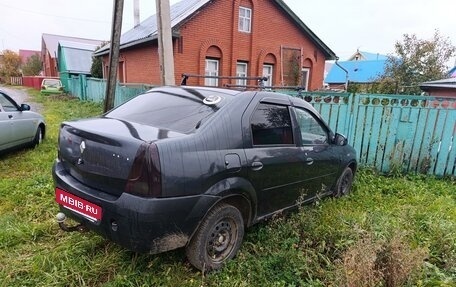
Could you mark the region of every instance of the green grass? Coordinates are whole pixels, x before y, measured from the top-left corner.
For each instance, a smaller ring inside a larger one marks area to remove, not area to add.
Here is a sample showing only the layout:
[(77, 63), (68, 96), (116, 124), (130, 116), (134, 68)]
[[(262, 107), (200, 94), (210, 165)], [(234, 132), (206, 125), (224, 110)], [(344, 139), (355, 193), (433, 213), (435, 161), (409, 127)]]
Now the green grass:
[(56, 154), (57, 134), (60, 123), (65, 120), (101, 114), (101, 105), (86, 103), (60, 96), (40, 96), (38, 92), (30, 91), (34, 100), (43, 104), (48, 129), (46, 141), (34, 150), (27, 149), (13, 152), (0, 158), (0, 286), (456, 286), (456, 185), (454, 179), (439, 179), (423, 176), (404, 176), (386, 177), (369, 170), (361, 170), (357, 175), (353, 194), (341, 199), (324, 199), (286, 216), (279, 216), (249, 229), (238, 256), (219, 272), (204, 275), (193, 269), (186, 260), (182, 249), (157, 255), (137, 254), (121, 248), (93, 233), (65, 233), (58, 228), (54, 218), (58, 210), (54, 197), (51, 169)]

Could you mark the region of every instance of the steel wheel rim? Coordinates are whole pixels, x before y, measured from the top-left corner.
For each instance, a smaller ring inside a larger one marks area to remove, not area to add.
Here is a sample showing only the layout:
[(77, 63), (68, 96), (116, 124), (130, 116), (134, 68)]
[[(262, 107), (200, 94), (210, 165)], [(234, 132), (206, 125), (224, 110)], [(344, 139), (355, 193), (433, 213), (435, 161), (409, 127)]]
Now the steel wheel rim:
[(349, 173), (346, 173), (341, 180), (341, 193), (343, 194), (347, 194), (349, 190), (349, 188), (351, 184), (351, 177)]
[(41, 144), (42, 142), (43, 137), (42, 136), (42, 132), (41, 128), (39, 128), (38, 137), (38, 143)]
[(234, 244), (235, 246), (237, 228), (235, 222), (232, 220), (227, 218), (219, 221), (211, 230), (207, 243), (206, 247), (208, 256), (215, 262), (222, 262), (231, 254), (234, 249)]

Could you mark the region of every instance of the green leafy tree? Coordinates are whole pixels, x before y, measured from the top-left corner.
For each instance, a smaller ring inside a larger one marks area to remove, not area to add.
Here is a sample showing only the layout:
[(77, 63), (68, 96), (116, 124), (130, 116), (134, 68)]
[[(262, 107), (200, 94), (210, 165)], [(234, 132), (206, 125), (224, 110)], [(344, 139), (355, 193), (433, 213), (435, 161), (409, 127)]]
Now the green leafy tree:
[(102, 65), (102, 57), (92, 57), (92, 62), (91, 71), (91, 76), (95, 78), (103, 78)]
[(20, 72), (21, 60), (20, 56), (15, 52), (7, 49), (2, 51), (2, 62), (0, 66), (0, 75), (1, 75), (8, 79), (9, 77), (20, 76)]
[[(103, 78), (103, 63), (101, 55), (100, 57), (92, 57), (92, 63), (90, 73), (91, 71), (91, 76), (95, 78)], [(99, 49), (104, 46), (109, 42), (102, 42), (96, 49), (95, 51), (99, 50)]]
[(404, 34), (402, 41), (397, 41), (395, 45), (395, 55), (389, 55), (386, 63), (385, 72), (380, 78), (377, 87), (379, 93), (387, 93), (420, 94), (421, 92), (419, 85), (424, 82), (442, 79), (447, 76), (448, 68), (447, 64), (451, 58), (455, 55), (456, 47), (451, 44), (449, 38), (441, 36), (437, 29), (432, 39), (426, 40), (422, 39), (418, 39), (416, 35)]
[(26, 63), (22, 65), (22, 72), (24, 76), (34, 76), (39, 75), (42, 69), (42, 63), (40, 58), (39, 55), (33, 54), (35, 55), (33, 55), (27, 59)]

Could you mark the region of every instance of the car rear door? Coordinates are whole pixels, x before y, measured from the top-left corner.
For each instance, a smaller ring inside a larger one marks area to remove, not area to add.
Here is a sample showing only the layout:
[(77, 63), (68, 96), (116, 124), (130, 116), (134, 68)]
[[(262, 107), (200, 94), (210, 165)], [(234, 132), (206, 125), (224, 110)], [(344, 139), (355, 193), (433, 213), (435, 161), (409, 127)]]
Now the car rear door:
[(270, 98), (257, 95), (245, 112), (243, 118), (245, 152), (247, 161), (248, 178), (257, 192), (257, 217), (265, 216), (275, 211), (295, 205), (296, 201), (300, 195), (302, 183), (301, 175), (303, 171), (303, 161), (301, 149), (296, 145), (291, 120), (290, 103), (287, 98)]

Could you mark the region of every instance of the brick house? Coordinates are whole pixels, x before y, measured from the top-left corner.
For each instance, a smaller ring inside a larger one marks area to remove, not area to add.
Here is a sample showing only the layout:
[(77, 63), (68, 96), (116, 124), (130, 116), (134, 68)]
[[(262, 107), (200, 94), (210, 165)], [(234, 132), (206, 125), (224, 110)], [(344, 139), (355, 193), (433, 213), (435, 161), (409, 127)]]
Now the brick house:
[(456, 109), (456, 78), (451, 78), (439, 80), (426, 82), (420, 84), (420, 87), (427, 95), (432, 96), (438, 99), (432, 103), (435, 107), (436, 106), (440, 105), (444, 107), (450, 107)]
[[(335, 53), (322, 42), (296, 15), (282, 0), (185, 0), (171, 6), (171, 23), (173, 34), (173, 48), (176, 84), (180, 82), (183, 73), (198, 75), (268, 77), (267, 86), (290, 86), (303, 85), (308, 91), (322, 88), (326, 60), (335, 59)], [(135, 83), (160, 84), (156, 15), (153, 15), (122, 35), (121, 40), (118, 78), (121, 83)], [(227, 84), (256, 85), (257, 83), (244, 80), (190, 78), (186, 84), (198, 85), (223, 86)], [(105, 46), (96, 52), (94, 56), (103, 56), (104, 74), (107, 75), (109, 46)]]
[(87, 39), (81, 38), (64, 36), (60, 35), (46, 34), (42, 34), (41, 58), (43, 65), (43, 75), (47, 77), (58, 77), (59, 75), (57, 59), (58, 59), (57, 55), (58, 45), (59, 41), (66, 41), (86, 44), (98, 46), (103, 42), (100, 40)]

